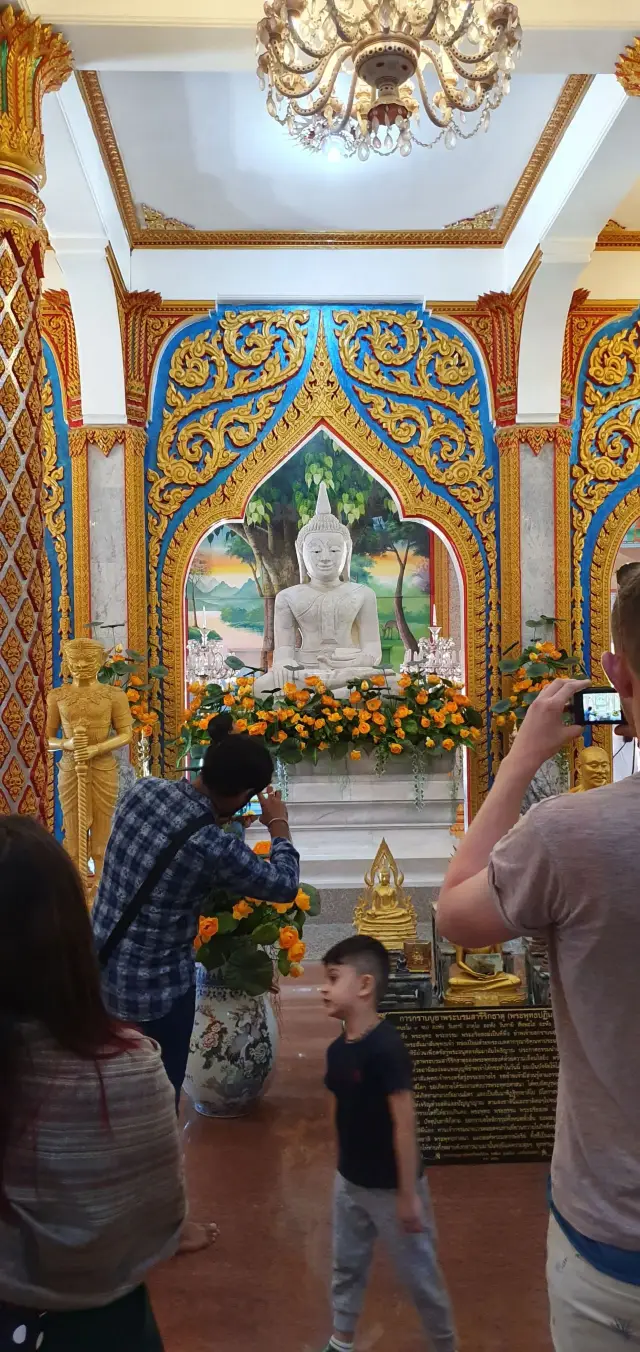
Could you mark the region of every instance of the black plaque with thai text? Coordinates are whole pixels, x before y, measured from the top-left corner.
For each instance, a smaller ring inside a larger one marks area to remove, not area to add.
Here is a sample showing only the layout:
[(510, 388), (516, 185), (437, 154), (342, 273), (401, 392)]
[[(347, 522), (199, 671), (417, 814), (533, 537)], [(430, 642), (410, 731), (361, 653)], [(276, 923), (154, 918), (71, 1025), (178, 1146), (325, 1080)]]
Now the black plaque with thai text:
[(545, 1008), (455, 1011), (434, 1010), (395, 1012), (386, 1015), (401, 1033), (412, 1056), (420, 1143), (425, 1164), (495, 1163), (549, 1160), (553, 1150), (558, 1069), (558, 1058), (552, 1011)]

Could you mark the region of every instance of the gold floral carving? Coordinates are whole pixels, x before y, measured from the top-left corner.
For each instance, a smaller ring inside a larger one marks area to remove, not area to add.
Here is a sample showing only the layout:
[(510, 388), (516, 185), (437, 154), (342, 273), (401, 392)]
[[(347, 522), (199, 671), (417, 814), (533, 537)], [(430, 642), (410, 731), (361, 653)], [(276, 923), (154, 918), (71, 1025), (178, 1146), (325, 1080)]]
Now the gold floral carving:
[(287, 383), (300, 372), (305, 356), (308, 311), (257, 310), (251, 313), (228, 311), (221, 317), (218, 329), (201, 331), (195, 338), (185, 338), (174, 351), (171, 362), (161, 430), (158, 439), (155, 469), (149, 471), (148, 516), (150, 578), (150, 651), (155, 660), (159, 644), (157, 580), (161, 546), (170, 519), (198, 487), (206, 485), (239, 457), (240, 451), (256, 441), (283, 396)]
[(158, 209), (152, 207), (145, 203), (141, 203), (139, 210), (142, 221), (143, 228), (169, 232), (178, 231), (191, 231), (196, 228), (181, 220), (166, 215)]
[(42, 226), (42, 207), (38, 197), (38, 189), (44, 181), (44, 147), (41, 116), (42, 98), (46, 92), (59, 89), (72, 71), (71, 49), (65, 39), (45, 24), (8, 5), (0, 11), (0, 58), (3, 94), (0, 115), (0, 222), (5, 225), (19, 225), (28, 232), (31, 244), (45, 241)]
[(640, 489), (636, 488), (624, 497), (607, 517), (595, 543), (591, 564), (590, 577), (591, 632), (590, 669), (593, 680), (606, 680), (601, 665), (601, 655), (611, 648), (611, 592), (615, 563), (628, 531), (640, 520)]
[(452, 564), (447, 546), (439, 536), (435, 536), (434, 540), (433, 557), (434, 568), (433, 593), (436, 615), (436, 622), (441, 628), (443, 634), (450, 636), (450, 575), (452, 571)]
[[(67, 529), (63, 482), (64, 470), (58, 465), (57, 442), (54, 422), (53, 399), (50, 382), (46, 381), (43, 390), (43, 412), (41, 444), (43, 476), (42, 485), (42, 508), (45, 525), (53, 541), (60, 577), (60, 595), (58, 611), (58, 650), (61, 658), (63, 645), (71, 636), (71, 608), (69, 590)], [(49, 573), (48, 586), (50, 592), (51, 578)]]
[[(299, 392), (282, 417), (213, 494), (196, 505), (176, 529), (168, 546), (160, 580), (156, 558), (151, 558), (152, 656), (159, 657), (159, 616), (153, 609), (153, 594), (159, 583), (164, 657), (172, 675), (164, 682), (164, 724), (168, 740), (177, 735), (181, 721), (184, 696), (183, 608), (185, 579), (193, 552), (207, 530), (221, 522), (242, 519), (249, 499), (261, 482), (321, 424), (352, 449), (365, 466), (394, 488), (404, 517), (432, 522), (451, 542), (465, 577), (468, 689), (481, 711), (487, 713), (487, 666), (491, 699), (498, 691), (498, 591), (492, 489), (478, 459), (479, 487), (475, 496), (470, 481), (456, 486), (470, 491), (467, 496), (483, 534), (489, 567), (489, 653), (486, 636), (485, 566), (476, 536), (459, 509), (452, 502), (422, 485), (409, 465), (387, 446), (358, 413), (341, 386), (331, 365), (325, 338), (321, 330), (310, 370)], [(486, 746), (480, 744), (477, 757), (471, 759), (471, 794), (473, 810), (477, 809), (489, 783), (489, 763)], [(441, 369), (455, 376), (458, 351), (442, 342), (437, 354)], [(174, 773), (172, 748), (166, 752), (165, 773)], [(410, 322), (407, 341), (411, 346), (417, 338)], [(180, 358), (177, 367), (182, 370), (185, 358)], [(381, 337), (381, 349), (389, 350)], [(472, 422), (471, 402), (467, 414)], [(463, 465), (469, 458), (461, 453)], [(396, 319), (405, 323), (405, 314)]]
[(615, 70), (616, 75), (626, 94), (630, 96), (640, 96), (640, 37), (636, 37), (632, 44), (628, 45), (618, 59)]
[(69, 293), (62, 290), (50, 290), (43, 293), (40, 315), (43, 336), (52, 350), (59, 373), (65, 418), (70, 427), (82, 423), (81, 385), (75, 327)]
[(637, 402), (640, 398), (640, 336), (637, 324), (633, 323), (612, 334), (604, 334), (591, 350), (580, 418), (577, 464), (573, 468), (572, 503), (572, 637), (576, 653), (581, 650), (584, 596), (581, 580), (581, 568), (587, 532), (594, 515), (602, 506), (611, 491), (629, 478), (640, 467), (640, 409)]
[(144, 457), (146, 442), (146, 434), (144, 429), (123, 424), (109, 425), (85, 425), (69, 430), (69, 445), (71, 458), (83, 455), (90, 446), (94, 446), (107, 457), (117, 444), (124, 445), (125, 452)]
[(499, 454), (500, 493), (501, 589), (501, 638), (503, 652), (522, 637), (521, 589), (520, 458), (520, 441), (518, 428), (497, 429), (496, 438)]
[(441, 230), (407, 230), (317, 231), (289, 230), (214, 231), (144, 228), (140, 225), (136, 207), (98, 76), (95, 72), (80, 71), (77, 77), (127, 233), (132, 248), (343, 248), (501, 248), (509, 238), (592, 82), (593, 76), (572, 75), (566, 81), (554, 109), (497, 225), (473, 230), (464, 227)]
[(445, 226), (444, 231), (457, 230), (462, 230), (473, 232), (480, 230), (494, 229), (498, 223), (503, 209), (502, 205), (498, 205), (480, 211), (470, 217), (460, 219)]

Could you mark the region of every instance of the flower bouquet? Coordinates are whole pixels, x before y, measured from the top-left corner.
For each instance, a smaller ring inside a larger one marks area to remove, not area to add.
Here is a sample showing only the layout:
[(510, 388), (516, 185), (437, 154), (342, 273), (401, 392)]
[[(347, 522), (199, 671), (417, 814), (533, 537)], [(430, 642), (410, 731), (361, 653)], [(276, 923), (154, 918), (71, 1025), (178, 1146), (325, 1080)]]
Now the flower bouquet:
[(517, 731), (523, 721), (529, 706), (534, 702), (541, 690), (547, 687), (554, 679), (586, 675), (582, 662), (552, 640), (541, 640), (536, 637), (539, 628), (556, 628), (559, 621), (542, 615), (538, 620), (527, 621), (527, 627), (533, 630), (533, 639), (514, 655), (515, 643), (506, 653), (500, 664), (500, 671), (511, 680), (509, 694), (493, 706), (492, 713), (497, 727), (506, 731)]
[[(252, 995), (261, 995), (275, 990), (278, 976), (300, 977), (304, 971), (301, 965), (306, 949), (302, 934), (307, 916), (320, 914), (320, 901), (316, 889), (306, 883), (300, 889), (295, 900), (289, 903), (268, 903), (249, 897), (241, 897), (220, 889), (214, 890), (201, 916), (195, 946), (197, 960), (208, 972), (216, 974), (222, 987)], [(271, 842), (261, 841), (253, 848), (256, 854), (269, 855)]]

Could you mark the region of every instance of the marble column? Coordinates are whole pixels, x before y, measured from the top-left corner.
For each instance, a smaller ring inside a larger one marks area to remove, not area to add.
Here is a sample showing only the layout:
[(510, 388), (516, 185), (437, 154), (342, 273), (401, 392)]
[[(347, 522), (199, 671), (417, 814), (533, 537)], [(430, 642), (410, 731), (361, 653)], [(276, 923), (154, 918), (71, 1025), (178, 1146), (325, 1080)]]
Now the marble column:
[(542, 615), (555, 616), (556, 602), (555, 563), (555, 512), (554, 445), (552, 440), (546, 440), (539, 450), (534, 451), (528, 443), (520, 442), (520, 560), (522, 584), (521, 603), (523, 639), (531, 638), (531, 632), (526, 629), (526, 622)]
[(59, 89), (71, 72), (71, 51), (64, 39), (36, 20), (9, 7), (0, 10), (0, 59), (3, 97), (0, 131), (0, 813), (47, 814), (48, 761), (45, 743), (45, 690), (52, 623), (46, 567), (41, 499), (42, 469), (40, 452), (42, 347), (38, 318), (46, 240), (39, 191), (44, 179), (44, 150), (41, 121), (42, 97), (48, 91)]

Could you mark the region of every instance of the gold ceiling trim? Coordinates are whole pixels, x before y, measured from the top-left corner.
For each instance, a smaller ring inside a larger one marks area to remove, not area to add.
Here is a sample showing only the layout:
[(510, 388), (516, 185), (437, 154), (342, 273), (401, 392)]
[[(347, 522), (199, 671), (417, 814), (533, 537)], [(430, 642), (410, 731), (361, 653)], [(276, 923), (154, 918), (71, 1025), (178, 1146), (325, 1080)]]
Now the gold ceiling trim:
[(597, 251), (619, 251), (640, 250), (640, 231), (627, 228), (614, 219), (609, 219), (598, 237), (595, 247)]
[(568, 78), (538, 142), (495, 228), (457, 228), (423, 231), (326, 231), (322, 232), (290, 231), (205, 231), (194, 229), (149, 229), (141, 226), (125, 168), (97, 73), (90, 71), (78, 71), (77, 78), (101, 152), (131, 248), (237, 248), (501, 248), (507, 242), (594, 78), (590, 75), (573, 75)]

